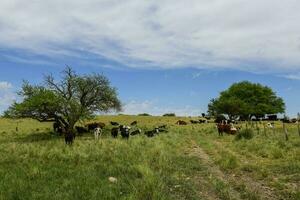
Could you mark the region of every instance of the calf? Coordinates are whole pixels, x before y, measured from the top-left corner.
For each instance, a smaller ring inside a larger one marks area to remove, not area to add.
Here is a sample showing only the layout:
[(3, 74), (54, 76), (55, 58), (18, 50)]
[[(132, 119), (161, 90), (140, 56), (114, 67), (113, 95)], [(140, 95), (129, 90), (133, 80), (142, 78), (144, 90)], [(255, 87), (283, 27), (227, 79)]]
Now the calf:
[(102, 130), (100, 127), (98, 127), (94, 129), (94, 132), (95, 140), (98, 140), (100, 135), (101, 138)]
[(112, 127), (111, 133), (112, 137), (116, 138), (118, 136), (119, 128), (118, 127), (114, 127), (113, 129)]

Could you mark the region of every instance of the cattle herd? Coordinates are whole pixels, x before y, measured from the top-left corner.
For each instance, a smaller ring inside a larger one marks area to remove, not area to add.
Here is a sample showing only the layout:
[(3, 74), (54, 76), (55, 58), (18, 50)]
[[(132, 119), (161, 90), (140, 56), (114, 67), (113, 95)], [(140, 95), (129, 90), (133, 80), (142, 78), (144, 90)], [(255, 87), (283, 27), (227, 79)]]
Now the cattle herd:
[[(119, 134), (122, 138), (127, 139), (131, 136), (139, 135), (143, 133), (148, 137), (152, 137), (161, 133), (168, 132), (167, 125), (162, 125), (154, 127), (152, 130), (147, 130), (143, 131), (137, 127), (138, 121), (133, 121), (130, 126), (121, 124), (117, 122), (110, 121), (111, 128), (110, 129), (111, 135), (113, 138), (117, 138)], [(94, 123), (89, 123), (84, 126), (75, 126), (76, 134), (80, 135), (84, 133), (93, 132), (94, 134), (95, 140), (98, 140), (101, 136), (104, 128), (106, 124), (99, 122), (92, 122)], [(241, 128), (236, 121), (225, 120), (215, 121), (219, 136), (223, 136), (223, 133), (231, 134), (233, 135), (239, 132)], [(75, 138), (75, 134), (71, 133), (66, 133), (63, 127), (59, 125), (56, 121), (53, 125), (54, 131), (62, 135), (63, 133), (65, 136), (65, 140), (66, 144), (71, 144)], [(190, 124), (200, 124), (210, 122), (206, 119), (201, 119), (197, 120), (190, 120)], [(179, 120), (174, 124), (179, 125), (188, 125), (187, 121)], [(270, 122), (272, 123), (267, 123), (267, 128), (274, 128), (274, 122)]]
[[(142, 129), (138, 128), (137, 125), (137, 121), (133, 121), (130, 125), (130, 126), (119, 124), (121, 123), (111, 121), (112, 128), (110, 129), (111, 135), (113, 138), (117, 138), (120, 134), (122, 138), (127, 139), (131, 136), (142, 134)], [(94, 134), (95, 140), (97, 140), (101, 137), (103, 130), (106, 125), (104, 123), (100, 122), (92, 122), (94, 123), (89, 123), (84, 126), (75, 126), (76, 134), (81, 135), (84, 133), (89, 133), (93, 132)], [(60, 134), (65, 136), (65, 143), (68, 144), (72, 144), (74, 139), (75, 139), (75, 134), (73, 133), (67, 133), (61, 125), (57, 122), (56, 121), (53, 125), (53, 127), (54, 131)], [(167, 125), (160, 125), (151, 130), (144, 131), (144, 134), (148, 137), (152, 137), (161, 133), (165, 133), (168, 132)]]

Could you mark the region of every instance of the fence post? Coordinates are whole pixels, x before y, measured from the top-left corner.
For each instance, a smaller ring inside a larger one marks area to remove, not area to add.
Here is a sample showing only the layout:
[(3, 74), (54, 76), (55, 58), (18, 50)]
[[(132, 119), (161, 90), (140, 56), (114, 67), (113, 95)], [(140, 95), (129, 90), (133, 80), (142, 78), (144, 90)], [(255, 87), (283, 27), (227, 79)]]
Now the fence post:
[(264, 122), (263, 121), (264, 134), (266, 137), (266, 126)]
[(298, 113), (297, 116), (297, 123), (298, 133), (300, 137), (300, 113)]
[(288, 141), (288, 135), (286, 127), (284, 121), (283, 123), (283, 133), (284, 131), (286, 141)]

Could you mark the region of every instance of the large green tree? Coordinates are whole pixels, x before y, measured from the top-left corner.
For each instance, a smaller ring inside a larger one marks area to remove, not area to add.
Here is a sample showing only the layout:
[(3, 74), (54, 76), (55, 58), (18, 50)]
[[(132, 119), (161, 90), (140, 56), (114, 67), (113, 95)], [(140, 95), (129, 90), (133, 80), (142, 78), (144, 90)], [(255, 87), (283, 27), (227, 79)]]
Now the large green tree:
[(81, 76), (75, 73), (69, 66), (62, 73), (62, 78), (57, 82), (51, 74), (44, 77), (44, 83), (40, 85), (32, 85), (25, 81), (19, 94), (21, 97), (21, 102), (15, 102), (3, 115), (7, 117), (22, 118), (24, 117), (36, 119), (42, 122), (51, 121), (59, 122), (66, 132), (67, 133), (73, 134), (73, 131), (75, 123), (82, 119), (88, 118), (99, 112), (106, 112), (112, 109), (119, 111), (121, 108), (120, 100), (118, 99), (116, 89), (110, 86), (109, 80), (103, 75), (99, 74), (83, 75)]
[(226, 90), (221, 92), (219, 97), (211, 100), (208, 106), (208, 111), (211, 115), (226, 114), (232, 119), (240, 117), (247, 119), (249, 119), (254, 116), (258, 118), (263, 116), (266, 114), (272, 114), (283, 113), (285, 110), (285, 105), (283, 99), (279, 97), (277, 97), (275, 92), (269, 87), (257, 83), (253, 83), (246, 81), (242, 81), (244, 82), (235, 83)]

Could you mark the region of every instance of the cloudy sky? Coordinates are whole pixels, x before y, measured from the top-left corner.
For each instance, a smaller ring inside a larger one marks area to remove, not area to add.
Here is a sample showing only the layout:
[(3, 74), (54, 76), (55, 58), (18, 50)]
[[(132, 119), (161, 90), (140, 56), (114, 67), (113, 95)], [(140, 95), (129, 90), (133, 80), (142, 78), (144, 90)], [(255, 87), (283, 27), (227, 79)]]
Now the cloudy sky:
[(206, 111), (208, 101), (235, 81), (246, 80), (262, 83), (271, 87), (286, 101), (288, 115), (295, 115), (300, 109), (300, 2), (296, 0), (254, 0), (250, 1), (236, 0), (159, 0), (42, 0), (0, 0), (0, 113), (16, 98), (15, 93), (24, 79), (37, 83), (42, 80), (42, 75), (50, 72), (57, 75), (66, 65), (70, 65), (80, 73), (102, 72), (111, 79), (112, 84), (118, 88), (120, 96), (124, 104), (124, 112), (132, 114), (147, 112), (154, 114), (161, 114), (167, 112), (175, 112), (179, 115), (196, 115)]

